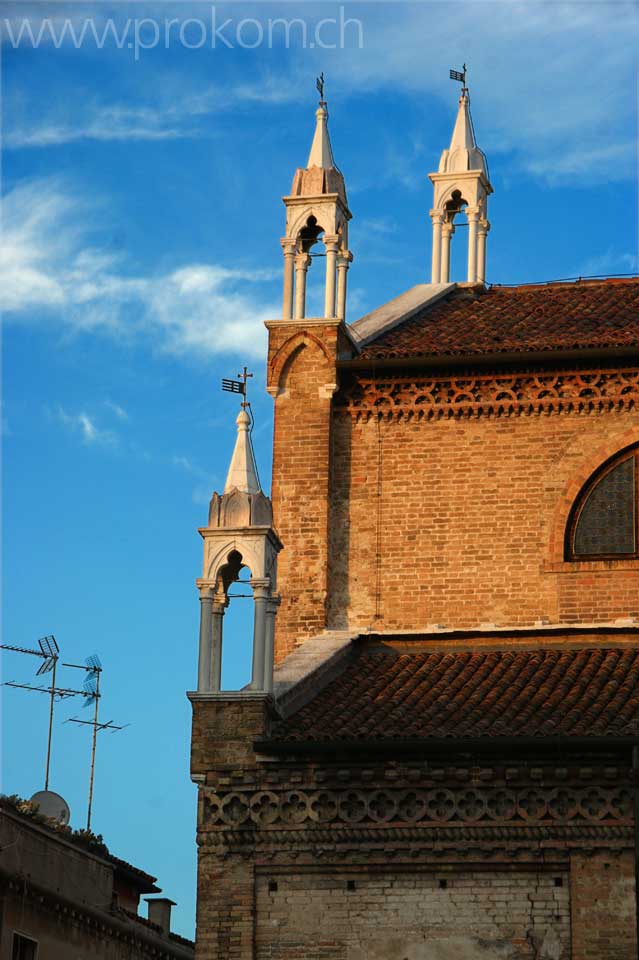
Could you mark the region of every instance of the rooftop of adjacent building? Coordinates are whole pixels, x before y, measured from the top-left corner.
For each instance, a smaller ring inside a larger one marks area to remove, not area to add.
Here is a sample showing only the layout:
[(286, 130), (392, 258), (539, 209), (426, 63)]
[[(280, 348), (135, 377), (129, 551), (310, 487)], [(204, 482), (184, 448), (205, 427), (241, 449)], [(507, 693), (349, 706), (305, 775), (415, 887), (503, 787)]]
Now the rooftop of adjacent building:
[(592, 349), (636, 348), (639, 343), (639, 276), (626, 276), (516, 285), (420, 284), (352, 324), (350, 328), (360, 348), (360, 359), (371, 361), (405, 359), (423, 356), (443, 356), (522, 353)]
[[(74, 830), (58, 821), (40, 814), (35, 803), (15, 796), (0, 796), (0, 818), (12, 840), (4, 849), (11, 849), (11, 856), (4, 858), (0, 871), (3, 881), (10, 884), (17, 879), (25, 890), (30, 886), (38, 898), (52, 897), (62, 905), (63, 912), (69, 910), (99, 912), (118, 923), (131, 924), (155, 937), (166, 937), (177, 948), (187, 948), (179, 956), (192, 956), (193, 943), (186, 939), (137, 914), (135, 909), (142, 894), (160, 894), (155, 877), (111, 853), (101, 837), (85, 830)], [(104, 876), (112, 877), (112, 899), (104, 898), (107, 887), (102, 886)], [(46, 858), (42, 857), (40, 848), (47, 849)], [(69, 899), (73, 890), (73, 902)]]

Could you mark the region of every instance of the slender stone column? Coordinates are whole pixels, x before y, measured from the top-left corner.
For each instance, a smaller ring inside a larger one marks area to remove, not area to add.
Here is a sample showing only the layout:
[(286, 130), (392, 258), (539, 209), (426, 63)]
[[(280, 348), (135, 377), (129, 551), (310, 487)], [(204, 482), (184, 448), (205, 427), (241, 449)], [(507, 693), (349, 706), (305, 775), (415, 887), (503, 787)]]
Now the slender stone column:
[(468, 274), (467, 279), (469, 283), (474, 283), (477, 279), (477, 236), (478, 228), (479, 210), (475, 209), (467, 209), (468, 233)]
[(351, 253), (347, 251), (337, 257), (337, 317), (345, 321), (347, 284), (347, 274), (352, 257)]
[(205, 692), (210, 690), (210, 684), (212, 649), (212, 609), (213, 599), (211, 589), (203, 586), (200, 590), (200, 602), (201, 606), (200, 613), (199, 653), (198, 666), (198, 692)]
[(262, 690), (264, 681), (265, 661), (267, 606), (269, 599), (269, 589), (270, 583), (268, 579), (253, 579), (249, 582), (253, 588), (254, 602), (254, 620), (253, 655), (251, 689)]
[(441, 254), (442, 228), (443, 216), (440, 212), (433, 209), (429, 212), (432, 219), (433, 230), (432, 245), (432, 261), (431, 282), (435, 284), (440, 282), (441, 268)]
[(306, 284), (307, 271), (312, 259), (306, 253), (295, 255), (295, 269), (296, 273), (295, 296), (295, 319), (301, 319), (305, 317)]
[(489, 222), (485, 219), (480, 219), (478, 226), (478, 243), (477, 266), (477, 280), (482, 283), (485, 283), (486, 259), (486, 238), (490, 228)]
[(454, 227), (452, 223), (444, 222), (441, 228), (441, 254), (440, 277), (440, 283), (449, 283), (450, 267), (450, 244), (452, 235), (454, 232)]
[(271, 595), (268, 601), (266, 611), (267, 618), (266, 623), (265, 648), (264, 669), (264, 677), (263, 688), (265, 692), (272, 693), (273, 689), (274, 657), (274, 649), (275, 617), (282, 598), (278, 595)]
[(339, 237), (335, 235), (324, 236), (324, 241), (326, 252), (326, 276), (325, 297), (324, 316), (332, 319), (335, 315), (336, 275), (336, 266)]
[(210, 690), (218, 693), (221, 689), (222, 659), (223, 619), (225, 611), (225, 603), (216, 600), (212, 606), (212, 628), (211, 632), (212, 640), (212, 652), (210, 676)]
[(284, 252), (284, 277), (283, 306), (282, 315), (283, 319), (292, 319), (293, 315), (294, 282), (295, 260), (295, 242), (289, 238), (284, 238), (280, 241)]

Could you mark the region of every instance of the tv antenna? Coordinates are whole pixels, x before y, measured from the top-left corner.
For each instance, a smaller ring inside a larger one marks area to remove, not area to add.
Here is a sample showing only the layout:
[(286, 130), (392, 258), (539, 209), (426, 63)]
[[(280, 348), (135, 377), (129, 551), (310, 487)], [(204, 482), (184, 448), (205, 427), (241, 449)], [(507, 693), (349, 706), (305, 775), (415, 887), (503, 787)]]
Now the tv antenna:
[(56, 687), (56, 673), (59, 656), (59, 647), (53, 635), (48, 635), (38, 639), (38, 649), (5, 644), (0, 644), (0, 648), (24, 654), (40, 657), (43, 661), (36, 671), (36, 676), (41, 676), (47, 673), (51, 673), (51, 682), (49, 687), (37, 686), (8, 681), (4, 685), (46, 693), (50, 698), (44, 790), (48, 790), (50, 768), (54, 705), (56, 698), (61, 699), (79, 692), (67, 690)]
[(86, 659), (84, 665), (76, 664), (62, 664), (65, 666), (85, 670), (86, 674), (84, 682), (85, 707), (93, 704), (94, 712), (92, 721), (73, 717), (64, 722), (69, 722), (92, 727), (91, 754), (87, 822), (86, 830), (90, 831), (94, 786), (95, 763), (97, 740), (97, 735), (100, 730), (118, 731), (129, 725), (116, 725), (111, 721), (99, 722), (100, 680), (100, 675), (103, 669), (98, 655), (92, 655)]

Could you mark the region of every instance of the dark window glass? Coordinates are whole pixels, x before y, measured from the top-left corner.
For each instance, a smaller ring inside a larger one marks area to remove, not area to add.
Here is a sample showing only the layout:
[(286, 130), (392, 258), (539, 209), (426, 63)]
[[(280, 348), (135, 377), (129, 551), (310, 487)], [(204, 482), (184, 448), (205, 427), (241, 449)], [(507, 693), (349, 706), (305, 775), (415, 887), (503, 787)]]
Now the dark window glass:
[(13, 939), (12, 960), (36, 960), (37, 954), (37, 942), (14, 932)]
[(577, 508), (573, 530), (571, 555), (575, 558), (606, 556), (634, 556), (637, 552), (637, 497), (636, 454), (632, 454), (610, 468), (588, 488)]

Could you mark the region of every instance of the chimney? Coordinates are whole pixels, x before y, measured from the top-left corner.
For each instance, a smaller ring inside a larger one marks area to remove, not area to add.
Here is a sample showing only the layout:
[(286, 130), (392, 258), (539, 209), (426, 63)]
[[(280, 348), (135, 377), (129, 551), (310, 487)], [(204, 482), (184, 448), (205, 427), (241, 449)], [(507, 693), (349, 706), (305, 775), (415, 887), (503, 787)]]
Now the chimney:
[(168, 936), (170, 932), (171, 922), (171, 912), (172, 906), (177, 905), (171, 899), (164, 897), (158, 898), (145, 898), (148, 905), (148, 920), (161, 928), (163, 935)]

